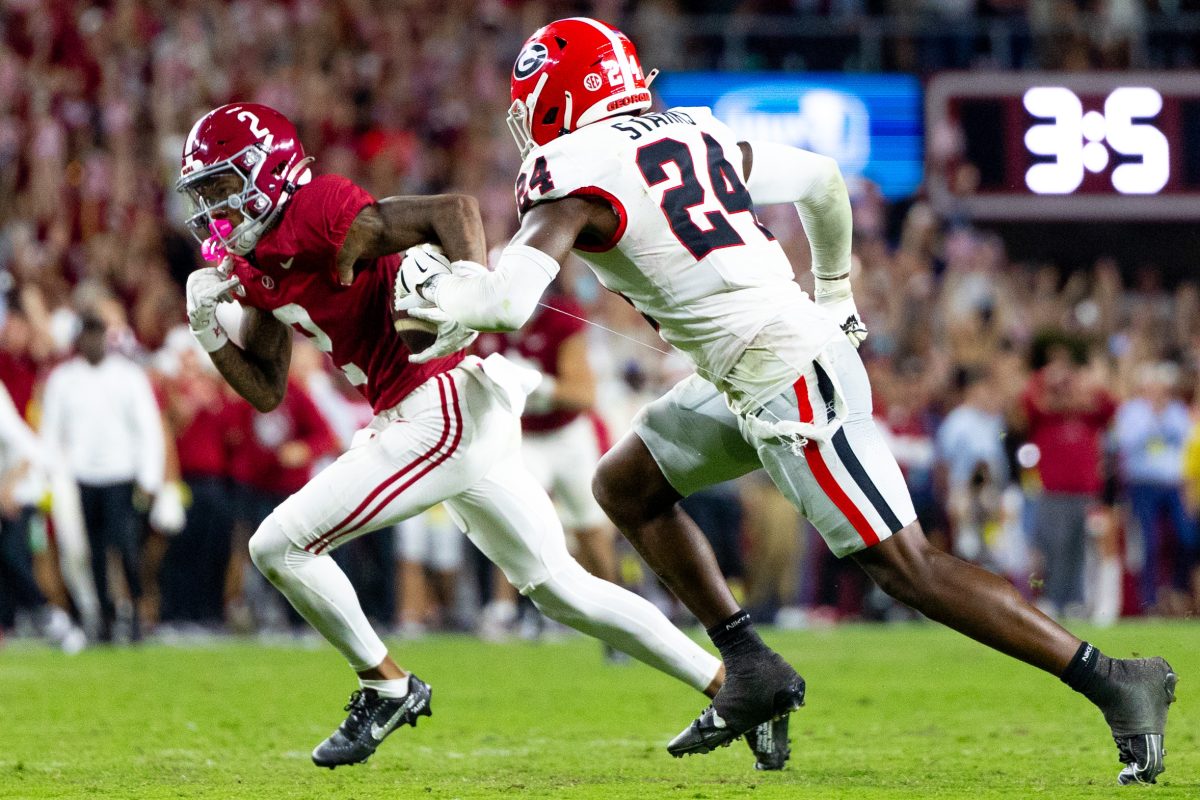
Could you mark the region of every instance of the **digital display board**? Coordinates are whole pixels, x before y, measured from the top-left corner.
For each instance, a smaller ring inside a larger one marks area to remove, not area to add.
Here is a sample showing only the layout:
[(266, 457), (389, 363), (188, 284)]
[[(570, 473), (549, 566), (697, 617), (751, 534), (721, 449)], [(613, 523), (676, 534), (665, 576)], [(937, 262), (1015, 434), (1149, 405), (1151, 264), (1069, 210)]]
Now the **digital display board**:
[[(929, 194), (939, 210), (959, 209), (981, 219), (1131, 219), (1164, 220), (1200, 219), (1200, 73), (1116, 73), (1078, 74), (1036, 73), (958, 73), (938, 75), (928, 86), (926, 116), (931, 130), (952, 131), (960, 139), (961, 158), (977, 170), (977, 184), (969, 194), (956, 193), (950, 168), (930, 171)], [(941, 156), (931, 151), (931, 164)]]
[(910, 197), (921, 184), (923, 160), (921, 88), (916, 78), (904, 75), (853, 75), (816, 73), (794, 76), (771, 73), (669, 73), (657, 79), (652, 88), (666, 106), (707, 106), (739, 136), (797, 146), (835, 158), (848, 178), (859, 176), (872, 180), (890, 200)]

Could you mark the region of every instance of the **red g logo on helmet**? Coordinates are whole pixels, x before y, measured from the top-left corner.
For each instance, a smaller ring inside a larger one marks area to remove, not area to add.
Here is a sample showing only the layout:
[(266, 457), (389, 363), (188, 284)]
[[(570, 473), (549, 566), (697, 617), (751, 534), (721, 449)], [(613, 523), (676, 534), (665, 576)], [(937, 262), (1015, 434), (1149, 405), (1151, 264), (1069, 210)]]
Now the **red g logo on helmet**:
[(601, 21), (578, 17), (558, 20), (535, 32), (525, 43), (514, 65), (508, 124), (523, 154), (564, 134), (617, 114), (633, 113), (651, 107), (651, 98), (647, 88), (657, 72), (644, 76), (633, 44), (623, 33)]

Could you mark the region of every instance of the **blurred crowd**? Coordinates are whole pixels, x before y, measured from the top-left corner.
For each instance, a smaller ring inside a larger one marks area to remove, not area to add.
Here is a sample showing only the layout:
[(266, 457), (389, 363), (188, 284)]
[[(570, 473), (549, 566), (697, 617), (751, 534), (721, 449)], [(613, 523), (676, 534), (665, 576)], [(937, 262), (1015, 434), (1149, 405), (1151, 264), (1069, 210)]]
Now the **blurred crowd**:
[[(294, 119), (319, 171), (344, 173), (378, 196), (462, 190), (479, 198), (490, 245), (503, 243), (516, 224), (510, 183), (520, 162), (503, 123), (511, 60), (528, 32), (557, 15), (582, 12), (624, 23), (650, 66), (694, 66), (691, 12), (737, 24), (762, 14), (829, 19), (980, 14), (1017, 21), (1030, 31), (1029, 62), (1051, 67), (1123, 64), (1105, 48), (1105, 31), (1124, 21), (1130, 53), (1145, 51), (1136, 20), (1195, 11), (1186, 0), (1175, 2), (838, 2), (426, 2), (314, 1), (49, 2), (9, 0), (0, 6), (0, 376), (10, 405), (0, 395), (0, 629), (42, 632), (73, 650), (89, 638), (127, 639), (200, 630), (288, 630), (296, 620), (247, 563), (245, 541), (270, 509), (340, 451), (371, 413), (314, 348), (297, 341), (287, 402), (262, 415), (231, 393), (186, 332), (182, 284), (199, 259), (173, 187), (184, 134), (202, 113), (233, 98), (269, 103)], [(926, 530), (940, 544), (1006, 575), (1052, 614), (1109, 622), (1124, 614), (1192, 614), (1200, 603), (1196, 574), (1200, 497), (1200, 416), (1191, 407), (1200, 361), (1197, 285), (1162, 286), (1153, 268), (1134, 273), (1109, 259), (1070, 273), (1054, 264), (1013, 262), (1000, 238), (961, 219), (940, 219), (922, 202), (890, 209), (868, 183), (854, 186), (856, 299), (871, 332), (863, 351), (875, 388), (875, 410), (906, 473)], [(688, 499), (746, 605), (783, 624), (906, 614), (872, 591), (851, 565), (836, 562), (765, 478), (757, 475)], [(366, 536), (338, 553), (375, 618), (409, 633), (442, 626), (507, 634), (519, 623), (513, 603), (437, 508), (405, 529)], [(626, 430), (634, 411), (688, 371), (625, 303), (605, 293), (581, 264), (571, 264), (560, 286), (595, 324), (585, 330), (596, 387), (590, 416), (614, 438)], [(786, 206), (763, 213), (807, 284), (808, 250), (796, 214)], [(913, 62), (898, 49), (891, 66), (924, 71), (957, 64), (953, 48), (916, 49)], [(614, 575), (671, 605), (630, 552), (617, 552)], [(1038, 31), (1083, 35), (1082, 58), (1064, 65)]]

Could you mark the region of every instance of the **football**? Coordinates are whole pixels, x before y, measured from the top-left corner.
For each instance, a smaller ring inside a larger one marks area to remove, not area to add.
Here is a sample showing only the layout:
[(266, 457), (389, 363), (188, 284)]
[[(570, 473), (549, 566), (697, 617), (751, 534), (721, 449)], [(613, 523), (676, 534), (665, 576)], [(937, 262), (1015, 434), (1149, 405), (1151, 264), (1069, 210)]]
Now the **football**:
[(403, 311), (394, 311), (393, 323), (395, 329), (411, 353), (418, 353), (428, 348), (437, 340), (437, 327), (434, 323), (412, 317)]
[[(412, 353), (418, 353), (428, 348), (436, 341), (437, 333), (437, 326), (433, 323), (409, 316), (406, 312), (393, 309), (393, 326)], [(416, 246), (429, 252), (441, 255), (443, 251), (439, 245), (432, 243), (427, 243)]]

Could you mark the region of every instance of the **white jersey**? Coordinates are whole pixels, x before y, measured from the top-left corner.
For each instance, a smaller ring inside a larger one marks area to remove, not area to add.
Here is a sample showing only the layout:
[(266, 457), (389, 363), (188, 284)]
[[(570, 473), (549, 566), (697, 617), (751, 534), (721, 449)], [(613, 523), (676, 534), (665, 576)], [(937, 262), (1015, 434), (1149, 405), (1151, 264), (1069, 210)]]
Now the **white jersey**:
[(723, 390), (735, 411), (749, 411), (789, 387), (825, 345), (842, 333), (833, 319), (814, 304), (795, 282), (792, 268), (780, 245), (755, 216), (744, 182), (742, 155), (736, 135), (706, 108), (692, 107), (639, 116), (622, 116), (589, 125), (533, 150), (524, 162), (515, 188), (521, 214), (538, 202), (573, 196), (591, 196), (608, 200), (621, 221), (612, 242), (577, 242), (577, 250), (606, 288), (622, 295), (657, 326), (662, 339), (686, 353), (702, 375)]

